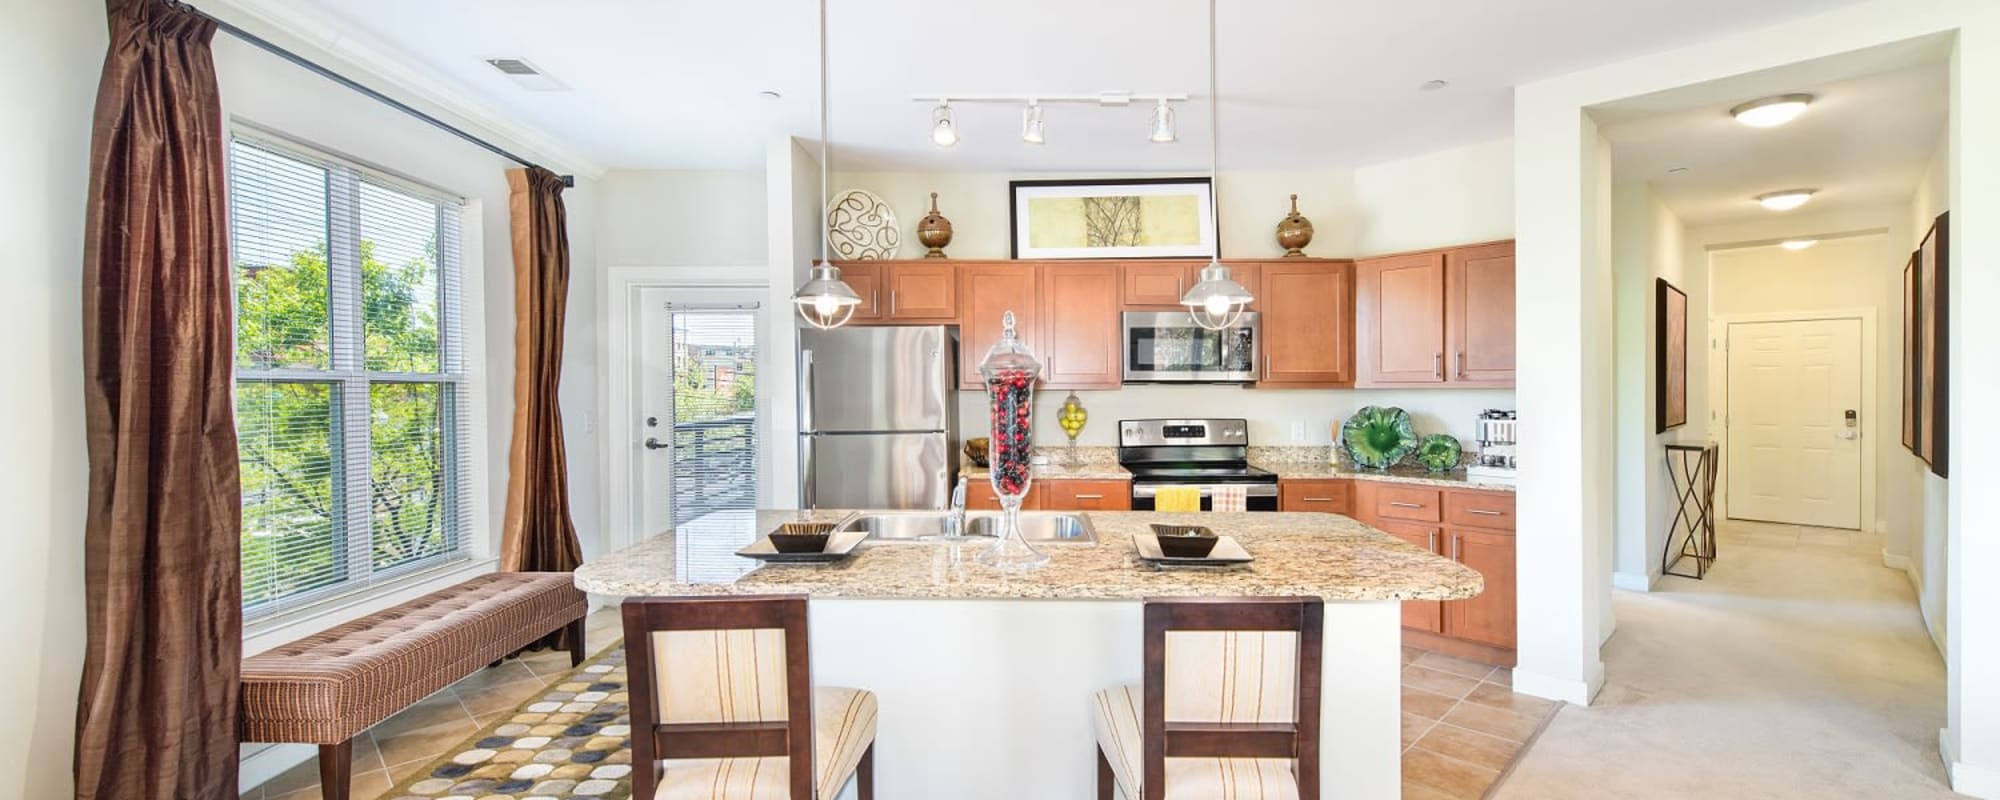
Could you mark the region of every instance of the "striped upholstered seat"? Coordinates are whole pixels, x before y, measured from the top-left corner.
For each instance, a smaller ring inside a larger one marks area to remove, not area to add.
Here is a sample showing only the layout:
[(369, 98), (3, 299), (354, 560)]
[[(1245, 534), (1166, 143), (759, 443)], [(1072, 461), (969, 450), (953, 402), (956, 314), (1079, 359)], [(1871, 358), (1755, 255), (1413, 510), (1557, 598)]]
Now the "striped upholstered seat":
[[(861, 798), (872, 797), (872, 748), (876, 730), (877, 700), (871, 692), (841, 687), (794, 687), (796, 676), (811, 684), (806, 656), (804, 598), (634, 598), (626, 606), (628, 660), (634, 676), (633, 707), (636, 799), (649, 795), (657, 800), (832, 800), (850, 780), (859, 776)], [(791, 758), (810, 752), (810, 776), (793, 773)], [(637, 676), (651, 673), (653, 679), (641, 686)]]
[[(1318, 691), (1316, 676), (1319, 642), (1316, 600), (1294, 601), (1292, 607), (1312, 607), (1288, 630), (1267, 630), (1253, 621), (1243, 630), (1227, 629), (1229, 601), (1148, 601), (1148, 615), (1168, 615), (1170, 606), (1193, 605), (1208, 614), (1189, 629), (1149, 632), (1146, 681), (1161, 685), (1163, 700), (1153, 725), (1170, 741), (1176, 732), (1198, 727), (1206, 738), (1235, 724), (1295, 734), (1283, 746), (1269, 752), (1271, 741), (1261, 741), (1238, 748), (1225, 741), (1218, 750), (1197, 756), (1164, 757), (1165, 744), (1161, 745), (1163, 787), (1150, 797), (1172, 800), (1294, 800), (1317, 797), (1317, 763), (1299, 763), (1296, 742), (1317, 735)], [(1147, 798), (1145, 684), (1112, 687), (1093, 696), (1093, 723), (1100, 753), (1100, 797)], [(1285, 600), (1249, 603), (1254, 613), (1285, 604)], [(1314, 680), (1300, 680), (1310, 669)]]

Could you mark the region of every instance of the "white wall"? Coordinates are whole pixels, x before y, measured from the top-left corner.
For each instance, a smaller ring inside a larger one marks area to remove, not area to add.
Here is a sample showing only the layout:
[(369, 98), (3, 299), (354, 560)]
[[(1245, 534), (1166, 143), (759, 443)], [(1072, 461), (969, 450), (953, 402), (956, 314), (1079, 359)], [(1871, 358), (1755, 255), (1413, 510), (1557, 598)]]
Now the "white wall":
[(766, 263), (767, 227), (766, 179), (759, 170), (615, 170), (606, 172), (596, 187), (600, 210), (597, 238), (598, 265), (604, 268), (638, 266), (760, 267)]
[[(1613, 190), (1614, 327), (1617, 530), (1614, 554), (1614, 581), (1624, 589), (1647, 590), (1663, 569), (1663, 551), (1674, 514), (1675, 495), (1664, 462), (1664, 444), (1685, 440), (1698, 441), (1706, 435), (1706, 321), (1707, 271), (1685, 269), (1685, 226), (1642, 181), (1618, 181)], [(1657, 434), (1656, 279), (1664, 279), (1688, 294), (1688, 426)]]
[(795, 507), (800, 501), (800, 465), (798, 447), (798, 379), (796, 359), (799, 321), (789, 300), (793, 291), (803, 283), (822, 250), (821, 198), (823, 194), (821, 163), (798, 140), (784, 136), (774, 138), (767, 147), (766, 178), (769, 303), (776, 313), (769, 315), (771, 354), (783, 354), (781, 363), (774, 363), (760, 375), (773, 402), (770, 429), (773, 446), (767, 449), (767, 494), (774, 508)]
[[(1510, 141), (1502, 140), (1354, 169), (1287, 172), (1222, 172), (1219, 189), (1222, 249), (1230, 258), (1274, 258), (1283, 254), (1272, 233), (1288, 209), (1288, 195), (1298, 193), (1300, 212), (1313, 221), (1316, 233), (1307, 253), (1325, 257), (1350, 257), (1510, 238), (1512, 227), (1512, 170)], [(1133, 386), (1114, 391), (1078, 392), (1092, 419), (1078, 443), (1115, 446), (1115, 420), (1161, 416), (1242, 417), (1251, 420), (1251, 440), (1260, 444), (1328, 444), (1330, 423), (1365, 405), (1397, 405), (1411, 411), (1421, 432), (1445, 432), (1470, 442), (1475, 415), (1487, 408), (1513, 408), (1511, 390), (1251, 390), (1225, 386)], [(877, 194), (896, 210), (904, 238), (900, 257), (919, 258), (926, 251), (915, 239), (915, 225), (929, 207), (929, 192), (939, 192), (940, 211), (954, 223), (954, 241), (946, 250), (955, 259), (1009, 258), (1008, 180), (1094, 177), (983, 173), (835, 172), (835, 191), (861, 187)], [(1066, 441), (1051, 414), (1066, 392), (1043, 392), (1037, 439), (1046, 446)], [(983, 396), (977, 392), (963, 392), (960, 416), (966, 438), (985, 435)], [(1291, 435), (1293, 422), (1305, 423), (1306, 438), (1295, 442)], [(978, 359), (983, 353), (961, 353), (962, 358)]]
[(84, 443), (80, 301), (84, 210), (94, 94), (107, 40), (103, 4), (82, 2), (9, 4), (10, 24), (0, 28), (0, 70), (9, 75), (6, 116), (0, 118), (0, 152), (7, 160), (13, 190), (0, 195), (0, 248), (10, 260), (0, 272), (0, 340), (7, 343), (0, 359), (13, 387), (0, 395), (0, 415), (14, 423), (0, 454), (0, 503), (14, 519), (8, 557), (0, 560), (0, 581), (9, 598), (0, 608), (0, 676), (0, 706), (7, 709), (8, 722), (0, 727), (0, 798), (53, 798), (70, 796), (73, 729), (85, 637), (82, 542), (87, 474)]
[[(1517, 396), (1524, 418), (1524, 466), (1517, 508), (1523, 530), (1536, 530), (1539, 538), (1523, 538), (1521, 554), (1520, 664), (1514, 673), (1517, 691), (1576, 700), (1578, 682), (1602, 667), (1596, 647), (1575, 648), (1594, 628), (1587, 617), (1571, 613), (1591, 570), (1591, 500), (1580, 490), (1607, 455), (1608, 445), (1590, 440), (1599, 413), (1591, 386), (1600, 379), (1589, 358), (1595, 343), (1611, 338), (1610, 320), (1592, 319), (1588, 288), (1609, 266), (1592, 256), (1591, 234), (1610, 214), (1595, 203), (1597, 132), (1586, 111), (1601, 104), (1774, 67), (1936, 34), (1954, 34), (1948, 179), (1954, 238), (1951, 256), (1952, 364), (1953, 450), (1974, 454), (2000, 436), (2000, 418), (1972, 411), (2000, 406), (2000, 377), (1968, 343), (2000, 340), (2000, 316), (1982, 312), (2000, 300), (2000, 271), (1968, 268), (2000, 257), (2000, 153), (1970, 144), (2000, 138), (2000, 6), (1983, 0), (1941, 0), (1922, 4), (1875, 0), (1521, 86), (1515, 96), (1516, 172), (1535, 178), (1516, 185), (1516, 206), (1522, 294), (1520, 336), (1536, 343), (1522, 352)], [(1939, 745), (1958, 792), (2000, 798), (2000, 632), (2000, 586), (1989, 578), (2000, 566), (2000, 542), (1985, 532), (2000, 511), (2000, 465), (1989, 459), (1956, 458), (1948, 494), (1948, 599), (1958, 612), (1947, 617), (1947, 723)], [(1530, 305), (1531, 294), (1565, 298), (1543, 310)]]
[[(1928, 466), (1911, 453), (1899, 447), (1883, 461), (1885, 480), (1895, 482), (1899, 503), (1897, 521), (1910, 540), (1901, 552), (1909, 567), (1929, 631), (1941, 650), (1947, 647), (1950, 592), (1947, 565), (1949, 526), (1949, 482), (1931, 473)], [(1912, 199), (1907, 234), (1903, 239), (1908, 249), (1915, 250), (1939, 213), (1950, 208), (1950, 137), (1948, 132), (1929, 162)], [(1967, 454), (1984, 452), (1959, 450), (1954, 446), (1955, 460), (1963, 464)], [(1954, 420), (1967, 408), (1953, 400)], [(1954, 237), (1966, 223), (1962, 218), (1953, 221)], [(1954, 283), (1952, 291), (1961, 291)], [(1958, 361), (1954, 354), (1954, 371)]]

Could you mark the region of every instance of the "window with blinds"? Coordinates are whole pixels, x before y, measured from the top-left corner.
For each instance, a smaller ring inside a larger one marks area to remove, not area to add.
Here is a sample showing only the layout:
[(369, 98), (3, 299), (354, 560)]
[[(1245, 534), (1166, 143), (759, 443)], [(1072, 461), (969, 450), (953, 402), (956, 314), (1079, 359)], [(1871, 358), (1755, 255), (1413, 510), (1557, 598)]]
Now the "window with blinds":
[(672, 511), (676, 527), (721, 511), (755, 511), (757, 494), (756, 397), (756, 307), (719, 307), (671, 305), (668, 310), (674, 370), (669, 395), (674, 425), (670, 455), (673, 461)]
[(261, 616), (370, 585), (390, 577), (466, 556), (470, 502), (467, 432), (470, 400), (462, 347), (459, 229), (461, 201), (299, 146), (240, 133), (230, 143), (229, 190), (236, 299), (236, 409), (243, 494), (242, 567), (245, 617)]

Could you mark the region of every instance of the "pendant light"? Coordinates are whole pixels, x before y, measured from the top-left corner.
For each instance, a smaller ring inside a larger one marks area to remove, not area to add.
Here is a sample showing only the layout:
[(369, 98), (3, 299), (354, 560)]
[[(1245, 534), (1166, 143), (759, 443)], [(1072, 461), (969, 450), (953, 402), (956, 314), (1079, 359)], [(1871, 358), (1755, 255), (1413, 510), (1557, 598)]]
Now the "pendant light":
[(829, 97), (826, 0), (820, 0), (819, 9), (820, 56), (821, 64), (820, 129), (822, 180), (821, 227), (821, 253), (817, 265), (811, 267), (808, 280), (791, 296), (799, 315), (807, 325), (823, 330), (841, 327), (851, 320), (862, 300), (840, 277), (840, 270), (832, 264), (829, 254), (828, 234), (825, 228), (825, 210), (830, 200)]
[[(1208, 330), (1219, 330), (1231, 327), (1240, 321), (1247, 305), (1254, 299), (1248, 289), (1232, 279), (1229, 268), (1219, 261), (1219, 245), (1209, 264), (1201, 270), (1199, 280), (1181, 299), (1198, 326)], [(1221, 104), (1216, 76), (1216, 0), (1209, 0), (1209, 18), (1211, 122), (1211, 230), (1219, 236), (1219, 115)]]

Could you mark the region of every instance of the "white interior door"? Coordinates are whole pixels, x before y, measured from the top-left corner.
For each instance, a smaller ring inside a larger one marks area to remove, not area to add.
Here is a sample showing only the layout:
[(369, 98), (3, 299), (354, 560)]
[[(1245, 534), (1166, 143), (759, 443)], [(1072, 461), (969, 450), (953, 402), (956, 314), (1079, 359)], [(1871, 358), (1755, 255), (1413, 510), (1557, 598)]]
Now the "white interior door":
[(763, 414), (767, 405), (756, 383), (761, 350), (761, 292), (711, 289), (644, 290), (639, 324), (642, 335), (637, 434), (640, 466), (632, 487), (648, 535), (683, 527), (703, 518), (753, 513), (758, 504)]
[(1842, 319), (1733, 323), (1728, 328), (1728, 515), (1733, 518), (1848, 529), (1859, 529), (1861, 494), (1861, 320)]

